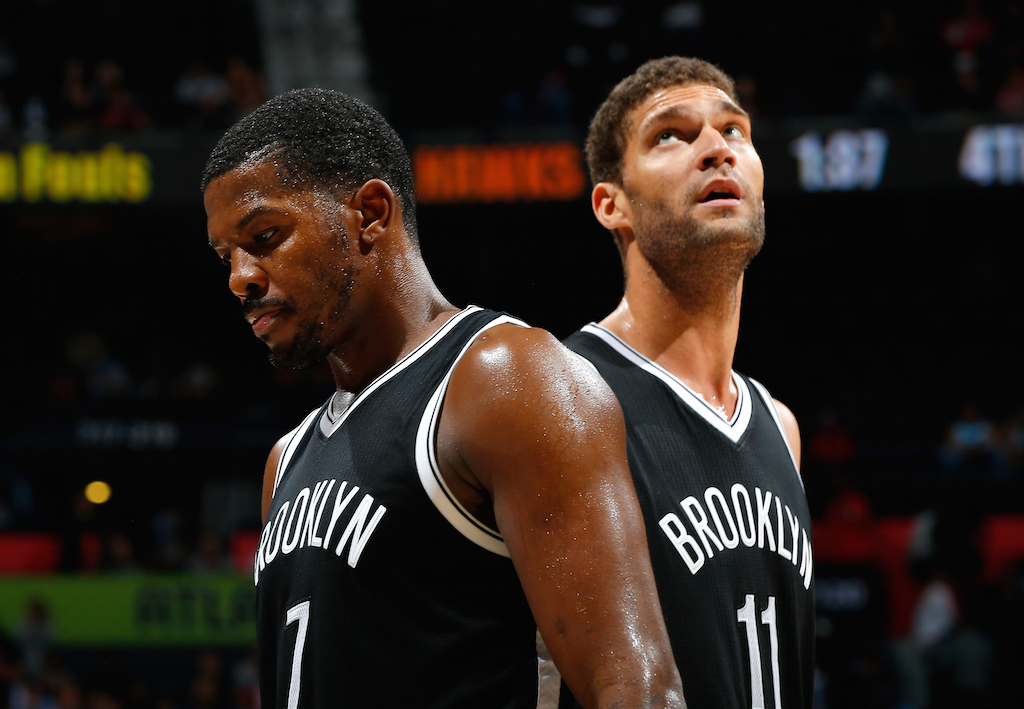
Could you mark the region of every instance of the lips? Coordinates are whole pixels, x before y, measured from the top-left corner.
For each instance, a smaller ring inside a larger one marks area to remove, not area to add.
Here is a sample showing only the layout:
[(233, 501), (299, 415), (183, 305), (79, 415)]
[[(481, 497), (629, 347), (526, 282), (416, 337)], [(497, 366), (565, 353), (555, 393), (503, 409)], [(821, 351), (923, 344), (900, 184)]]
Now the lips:
[(254, 317), (250, 316), (250, 321), (253, 332), (256, 336), (259, 336), (268, 330), (278, 318), (283, 311), (280, 307), (274, 309), (256, 313)]
[(728, 178), (714, 179), (706, 185), (700, 194), (698, 201), (703, 204), (734, 204), (739, 202), (742, 198), (742, 190), (736, 181)]

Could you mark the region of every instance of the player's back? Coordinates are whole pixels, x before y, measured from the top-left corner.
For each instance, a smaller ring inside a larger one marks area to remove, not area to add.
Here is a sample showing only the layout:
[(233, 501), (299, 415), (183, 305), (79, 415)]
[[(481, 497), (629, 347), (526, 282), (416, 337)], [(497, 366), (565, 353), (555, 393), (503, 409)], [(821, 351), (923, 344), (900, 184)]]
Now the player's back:
[(811, 552), (811, 521), (800, 477), (770, 396), (758, 383), (740, 375), (733, 375), (740, 396), (733, 418), (728, 421), (681, 382), (608, 331), (592, 324), (567, 339), (565, 344), (591, 361), (613, 389), (625, 414), (630, 467), (644, 516), (658, 591), (689, 709), (810, 709), (814, 661), (813, 559)]

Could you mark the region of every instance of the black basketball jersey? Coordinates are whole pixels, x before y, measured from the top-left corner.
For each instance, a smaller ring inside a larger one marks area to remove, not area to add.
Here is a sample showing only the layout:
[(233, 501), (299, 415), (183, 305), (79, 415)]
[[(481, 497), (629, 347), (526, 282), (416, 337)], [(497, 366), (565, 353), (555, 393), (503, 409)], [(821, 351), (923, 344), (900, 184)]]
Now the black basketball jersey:
[(450, 493), (438, 471), (435, 450), (436, 431), (446, 387), (456, 363), (480, 331), (513, 319), (472, 306), (461, 312), (359, 394), (337, 420), (332, 420), (330, 403), (311, 413), (291, 435), (280, 461), (273, 497), (256, 557), (259, 662), (263, 709), (413, 708), (515, 709), (538, 706), (538, 671), (535, 623), (500, 533), (472, 517)]
[(768, 392), (755, 380), (733, 373), (740, 400), (729, 422), (678, 379), (604, 328), (591, 323), (565, 341), (568, 346), (592, 362), (614, 391), (625, 414), (629, 463), (645, 521), (655, 578), (687, 705), (692, 709), (811, 709), (815, 643), (811, 519), (799, 473), (777, 412)]

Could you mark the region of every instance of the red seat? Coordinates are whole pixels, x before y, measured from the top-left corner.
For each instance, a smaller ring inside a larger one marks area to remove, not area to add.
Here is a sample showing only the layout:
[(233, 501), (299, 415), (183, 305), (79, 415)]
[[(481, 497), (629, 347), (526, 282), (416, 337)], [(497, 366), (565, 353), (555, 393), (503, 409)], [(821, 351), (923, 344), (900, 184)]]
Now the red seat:
[(61, 541), (56, 535), (41, 533), (2, 533), (0, 537), (0, 574), (14, 574), (51, 573), (57, 570), (61, 555)]

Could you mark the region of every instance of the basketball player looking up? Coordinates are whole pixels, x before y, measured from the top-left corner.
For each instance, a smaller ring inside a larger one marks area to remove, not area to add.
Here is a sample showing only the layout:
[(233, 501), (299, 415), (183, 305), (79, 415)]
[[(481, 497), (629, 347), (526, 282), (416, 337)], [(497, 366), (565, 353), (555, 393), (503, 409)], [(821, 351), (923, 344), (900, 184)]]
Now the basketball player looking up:
[(764, 240), (763, 166), (752, 142), (750, 118), (738, 104), (731, 79), (713, 65), (698, 59), (671, 57), (650, 61), (619, 83), (598, 110), (590, 127), (585, 151), (593, 184), (592, 207), (598, 222), (613, 233), (624, 267), (625, 293), (618, 307), (598, 324), (591, 323), (566, 340), (569, 346), (592, 361), (614, 390), (626, 418), (629, 463), (645, 519), (653, 567), (686, 702), (691, 709), (804, 709), (810, 708), (814, 663), (813, 569), (810, 542), (811, 521), (799, 472), (799, 434), (794, 415), (755, 381), (733, 371), (744, 272)]

